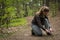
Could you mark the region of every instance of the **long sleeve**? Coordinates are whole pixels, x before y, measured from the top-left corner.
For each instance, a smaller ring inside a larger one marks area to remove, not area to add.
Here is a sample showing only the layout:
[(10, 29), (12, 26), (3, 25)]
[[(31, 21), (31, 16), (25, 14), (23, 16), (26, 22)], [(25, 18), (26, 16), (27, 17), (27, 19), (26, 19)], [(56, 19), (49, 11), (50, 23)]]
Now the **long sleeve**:
[(40, 16), (37, 16), (36, 19), (37, 23), (41, 29), (42, 28), (44, 30), (46, 29), (42, 27), (44, 26), (42, 25), (39, 17)]

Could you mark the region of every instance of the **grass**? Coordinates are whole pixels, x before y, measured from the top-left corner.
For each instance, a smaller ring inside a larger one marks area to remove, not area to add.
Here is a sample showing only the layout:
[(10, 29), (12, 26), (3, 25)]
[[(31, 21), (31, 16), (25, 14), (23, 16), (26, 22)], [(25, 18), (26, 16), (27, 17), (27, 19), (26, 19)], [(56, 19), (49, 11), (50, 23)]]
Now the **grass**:
[(2, 25), (3, 28), (10, 27), (14, 27), (19, 26), (23, 25), (21, 26), (26, 25), (27, 22), (25, 18), (18, 18), (10, 20), (10, 23), (8, 24), (4, 23), (6, 24)]
[(3, 33), (5, 34), (1, 33), (0, 34), (0, 38), (6, 38), (12, 35), (14, 32), (12, 33)]
[(12, 27), (17, 26), (23, 25), (21, 26), (26, 25), (26, 21), (27, 22), (25, 18), (17, 18), (19, 19), (15, 19), (11, 20), (9, 25), (11, 26), (9, 27), (14, 26)]
[[(20, 25), (25, 26), (27, 22), (25, 18), (15, 18), (17, 19), (12, 19), (8, 25), (9, 27), (13, 27), (22, 26)], [(0, 33), (0, 38), (4, 38), (9, 36), (13, 33), (4, 33), (6, 34)], [(7, 26), (6, 22), (3, 26), (2, 24), (3, 28), (4, 28), (8, 27)]]

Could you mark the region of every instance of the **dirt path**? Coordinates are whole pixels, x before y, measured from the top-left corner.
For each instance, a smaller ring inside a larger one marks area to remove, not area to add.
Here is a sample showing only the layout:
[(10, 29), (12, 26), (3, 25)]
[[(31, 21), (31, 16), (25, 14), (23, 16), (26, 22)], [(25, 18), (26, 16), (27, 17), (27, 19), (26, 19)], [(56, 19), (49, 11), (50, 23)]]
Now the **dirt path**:
[(22, 28), (22, 26), (17, 28), (20, 29), (14, 34), (11, 36), (7, 38), (1, 39), (2, 40), (60, 40), (60, 17), (56, 17), (52, 18), (49, 19), (52, 27), (54, 29), (53, 36), (48, 36), (46, 35), (42, 37), (34, 36), (31, 35), (31, 26), (30, 28), (31, 23), (30, 23), (32, 19), (32, 17), (28, 17), (26, 18), (27, 20), (27, 26), (23, 26)]

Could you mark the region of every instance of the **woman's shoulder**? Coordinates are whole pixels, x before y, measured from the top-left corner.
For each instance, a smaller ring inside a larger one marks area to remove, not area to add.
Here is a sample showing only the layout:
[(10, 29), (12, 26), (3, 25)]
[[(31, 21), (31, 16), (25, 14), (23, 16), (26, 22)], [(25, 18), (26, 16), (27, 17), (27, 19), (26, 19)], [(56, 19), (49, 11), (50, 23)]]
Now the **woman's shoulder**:
[(38, 18), (40, 16), (37, 14), (33, 17)]

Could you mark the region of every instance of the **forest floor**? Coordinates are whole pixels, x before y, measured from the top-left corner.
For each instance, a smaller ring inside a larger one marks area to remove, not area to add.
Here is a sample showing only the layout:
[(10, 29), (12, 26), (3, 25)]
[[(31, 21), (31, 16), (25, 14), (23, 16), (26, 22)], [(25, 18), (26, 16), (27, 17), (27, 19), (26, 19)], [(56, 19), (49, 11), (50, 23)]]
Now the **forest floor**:
[[(20, 26), (16, 28), (19, 30), (10, 36), (5, 38), (1, 38), (0, 40), (60, 40), (60, 16), (52, 17), (49, 18), (50, 22), (51, 25), (54, 31), (52, 36), (49, 36), (45, 35), (41, 37), (37, 36), (32, 36), (31, 33), (31, 21), (33, 17), (32, 16), (26, 17), (27, 21), (27, 25), (25, 26)], [(44, 31), (44, 33), (45, 33), (45, 32)]]

